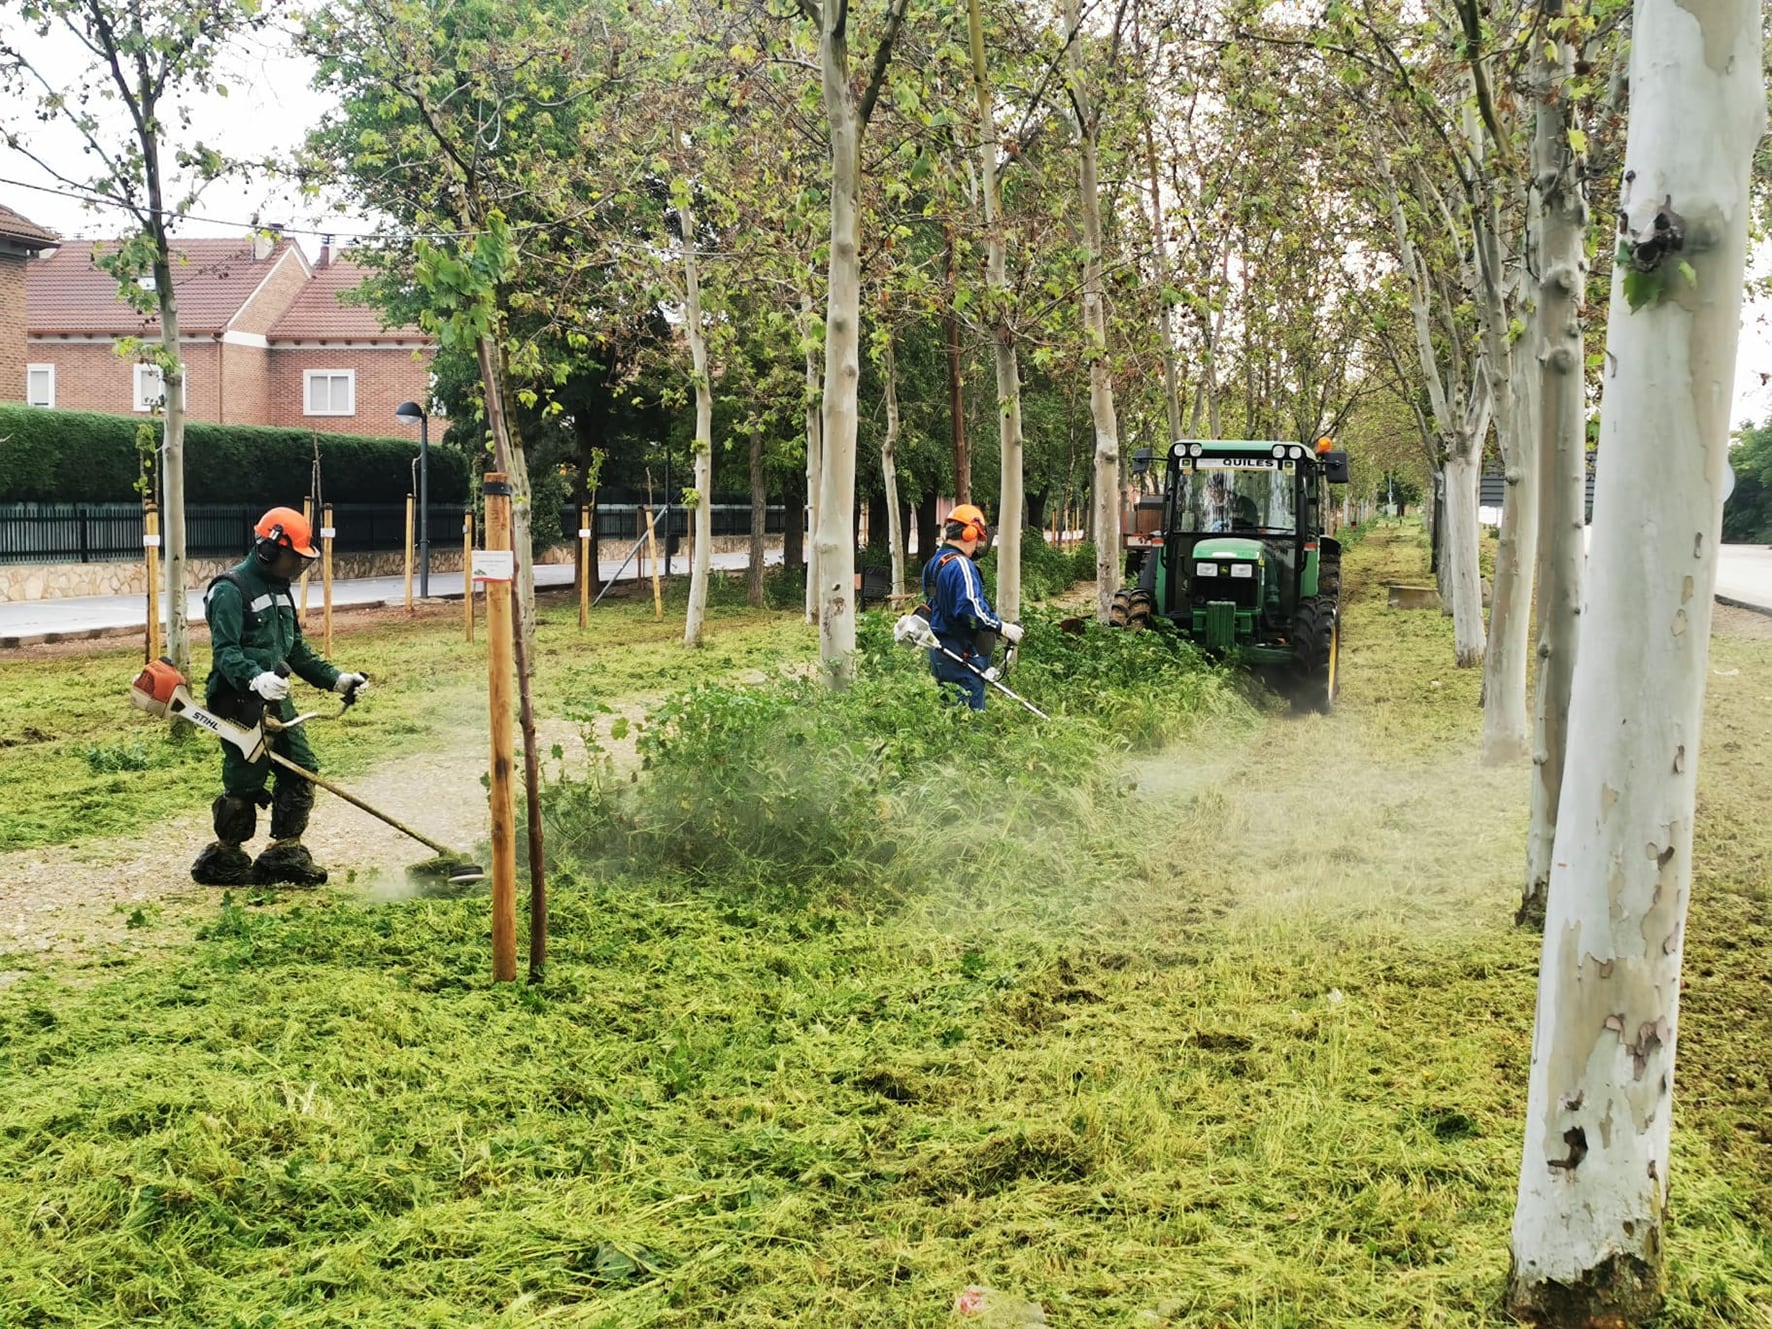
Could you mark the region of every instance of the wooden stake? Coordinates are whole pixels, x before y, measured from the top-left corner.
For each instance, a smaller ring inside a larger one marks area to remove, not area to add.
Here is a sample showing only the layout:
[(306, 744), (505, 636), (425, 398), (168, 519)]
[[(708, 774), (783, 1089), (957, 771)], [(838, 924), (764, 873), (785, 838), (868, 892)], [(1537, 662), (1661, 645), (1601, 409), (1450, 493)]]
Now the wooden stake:
[(579, 585), (579, 626), (581, 630), (589, 625), (589, 592), (591, 580), (591, 546), (590, 507), (581, 505), (578, 534), (580, 550)]
[(323, 639), (323, 657), (330, 658), (333, 644), (332, 557), (332, 547), (334, 534), (332, 506), (328, 504), (323, 508), (322, 527)]
[(146, 659), (151, 662), (162, 655), (159, 595), (159, 552), (161, 541), (157, 503), (148, 499), (144, 504), (144, 546), (146, 570), (147, 606)]
[(404, 573), (404, 597), (406, 611), (410, 614), (414, 612), (413, 591), (414, 545), (414, 496), (410, 493), (406, 496), (405, 507)]
[(471, 573), (474, 519), (471, 508), (464, 512), (463, 527), (463, 550), (462, 573), (464, 581), (463, 601), (466, 641), (471, 644), (474, 640), (474, 591)]
[[(300, 587), (298, 620), (305, 632), (307, 626), (309, 599), (309, 584), (311, 573), (311, 564), (304, 567), (300, 580)], [(303, 517), (312, 531), (313, 499), (310, 495), (304, 497)]]
[(645, 512), (647, 527), (647, 555), (651, 570), (651, 578), (655, 604), (655, 621), (662, 621), (662, 598), (657, 557), (655, 526), (655, 514), (649, 506)]
[(512, 705), (513, 661), (513, 583), (515, 559), (511, 542), (511, 491), (504, 471), (486, 473), (483, 485), (486, 512), (485, 555), (482, 560), (486, 578), (491, 746), (490, 805), (492, 828), (492, 912), (493, 978), (500, 983), (516, 978), (515, 934), (515, 895), (516, 873), (513, 776), (514, 748)]

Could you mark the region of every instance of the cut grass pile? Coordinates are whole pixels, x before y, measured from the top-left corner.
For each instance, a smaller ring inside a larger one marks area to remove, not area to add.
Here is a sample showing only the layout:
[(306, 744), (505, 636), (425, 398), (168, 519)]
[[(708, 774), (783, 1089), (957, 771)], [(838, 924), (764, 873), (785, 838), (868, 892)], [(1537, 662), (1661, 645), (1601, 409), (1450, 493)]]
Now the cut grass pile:
[[(1136, 789), (1112, 775), (1149, 732), (1114, 733), (1115, 687), (1098, 675), (1049, 737), (1089, 761), (1044, 829), (1071, 857), (1018, 871), (997, 822), (904, 827), (952, 844), (951, 867), (895, 894), (680, 859), (624, 862), (620, 875), (568, 861), (554, 878), (551, 969), (543, 989), (490, 986), (484, 900), (418, 901), (376, 908), (325, 893), (269, 907), (223, 899), (180, 959), (134, 959), (78, 982), (47, 964), (0, 996), (0, 1325), (947, 1325), (959, 1291), (979, 1283), (1040, 1302), (1053, 1325), (1497, 1326), (1523, 1114), (1537, 940), (1510, 929), (1525, 775), (1483, 776), (1475, 762), (1474, 679), (1453, 674), (1445, 620), (1387, 611), (1372, 588), (1394, 569), (1420, 575), (1414, 536), (1379, 530), (1351, 554), (1344, 711), (1333, 718), (1242, 720), (1131, 760)], [(1768, 757), (1750, 698), (1772, 688), (1772, 641), (1739, 641), (1718, 664), (1743, 671), (1707, 760), (1678, 1086), (1667, 1326), (1764, 1325), (1772, 1311), (1772, 1255), (1763, 1225), (1772, 1147), (1740, 1127), (1764, 1101), (1767, 831), (1729, 781)], [(1016, 752), (1039, 731), (1004, 708), (970, 729), (925, 717), (903, 775), (937, 771), (961, 806), (1015, 781), (969, 743)], [(705, 763), (720, 744), (664, 713), (634, 790)], [(782, 733), (781, 712), (756, 727), (734, 715), (747, 691), (721, 686), (675, 706), (732, 734)], [(708, 771), (710, 803), (737, 808), (744, 785)], [(1112, 675), (1110, 647), (1071, 663)], [(990, 870), (968, 870), (980, 834)], [(863, 694), (881, 713), (906, 697)]]

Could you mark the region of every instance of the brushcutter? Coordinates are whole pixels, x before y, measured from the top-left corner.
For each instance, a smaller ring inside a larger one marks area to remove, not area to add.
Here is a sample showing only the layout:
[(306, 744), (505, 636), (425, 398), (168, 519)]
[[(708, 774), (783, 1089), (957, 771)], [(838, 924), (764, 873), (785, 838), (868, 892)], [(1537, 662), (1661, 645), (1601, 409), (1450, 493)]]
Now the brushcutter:
[(982, 670), (961, 656), (942, 645), (928, 620), (918, 613), (912, 612), (903, 615), (895, 623), (893, 633), (895, 643), (912, 648), (934, 650), (958, 664), (1042, 720), (1050, 719), (1046, 714), (1002, 683), (997, 670)]
[[(451, 885), (465, 885), (484, 879), (485, 869), (330, 781), (288, 759), (272, 748), (270, 735), (299, 726), (321, 715), (317, 712), (304, 713), (286, 721), (265, 713), (257, 724), (247, 727), (219, 715), (194, 701), (183, 675), (165, 658), (150, 662), (131, 685), (131, 702), (153, 716), (185, 720), (207, 730), (238, 750), (249, 764), (266, 759), (328, 791), (432, 850), (437, 860), (412, 869), (414, 875), (444, 876)], [(338, 715), (342, 716), (356, 701), (356, 689), (346, 693)], [(276, 672), (286, 674), (286, 666)]]

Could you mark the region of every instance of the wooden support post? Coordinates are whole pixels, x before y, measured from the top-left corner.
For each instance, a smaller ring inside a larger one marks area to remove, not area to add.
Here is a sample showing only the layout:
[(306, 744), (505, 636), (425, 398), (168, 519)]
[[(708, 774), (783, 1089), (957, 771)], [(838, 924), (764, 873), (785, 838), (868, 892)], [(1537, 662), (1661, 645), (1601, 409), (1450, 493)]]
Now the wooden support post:
[(330, 659), (333, 644), (332, 549), (334, 534), (332, 506), (328, 504), (323, 509), (321, 536), (323, 603), (323, 656)]
[(514, 757), (513, 712), (513, 599), (514, 555), (511, 542), (511, 491), (504, 471), (485, 474), (483, 486), (486, 514), (485, 550), (479, 563), (486, 582), (491, 746), (490, 805), (492, 828), (492, 914), (493, 978), (499, 982), (514, 981), (516, 974), (515, 886), (516, 882), (513, 769)]
[(581, 630), (589, 625), (589, 591), (592, 578), (590, 510), (589, 506), (581, 506), (578, 534), (580, 548), (579, 585), (579, 626)]
[(465, 635), (466, 641), (471, 644), (474, 640), (474, 591), (471, 566), (472, 562), (474, 517), (471, 507), (464, 512), (463, 525), (463, 557), (462, 564)]
[(146, 657), (151, 663), (162, 655), (159, 591), (159, 552), (161, 541), (158, 509), (155, 501), (147, 500), (144, 504), (144, 535), (143, 539), (145, 558), (147, 609)]
[[(311, 566), (304, 566), (300, 581), (300, 589), (298, 613), (298, 620), (305, 631), (307, 625), (309, 599), (309, 583), (311, 572)], [(311, 495), (304, 497), (303, 510), (303, 517), (312, 532), (313, 506), (313, 499)]]
[(657, 557), (655, 526), (656, 519), (653, 510), (649, 506), (645, 511), (647, 556), (650, 564), (652, 585), (655, 605), (655, 621), (662, 621), (662, 598)]
[(404, 599), (406, 611), (410, 614), (414, 612), (413, 590), (414, 538), (414, 496), (410, 493), (406, 496), (405, 507), (404, 565)]

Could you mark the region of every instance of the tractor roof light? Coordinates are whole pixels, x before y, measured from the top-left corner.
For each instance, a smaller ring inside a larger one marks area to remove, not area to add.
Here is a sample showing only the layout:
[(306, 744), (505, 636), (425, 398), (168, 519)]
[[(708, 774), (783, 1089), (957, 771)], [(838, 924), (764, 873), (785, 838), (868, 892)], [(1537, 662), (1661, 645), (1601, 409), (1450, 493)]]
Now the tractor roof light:
[(1189, 454), (1193, 457), (1197, 458), (1203, 455), (1204, 451), (1204, 447), (1201, 443), (1195, 442), (1189, 446)]
[(1325, 435), (1320, 437), (1317, 441), (1314, 449), (1317, 454), (1321, 454), (1333, 450), (1334, 444), (1333, 439), (1329, 436)]
[(1286, 446), (1283, 444), (1274, 444), (1271, 450), (1273, 458), (1283, 458), (1286, 454)]

